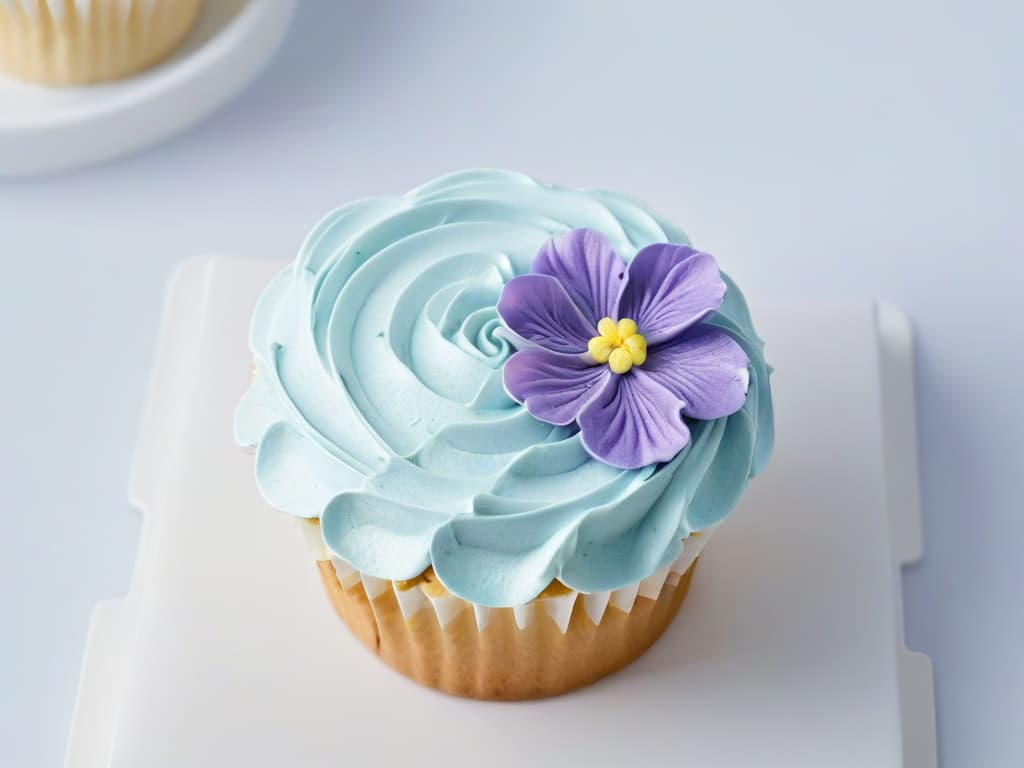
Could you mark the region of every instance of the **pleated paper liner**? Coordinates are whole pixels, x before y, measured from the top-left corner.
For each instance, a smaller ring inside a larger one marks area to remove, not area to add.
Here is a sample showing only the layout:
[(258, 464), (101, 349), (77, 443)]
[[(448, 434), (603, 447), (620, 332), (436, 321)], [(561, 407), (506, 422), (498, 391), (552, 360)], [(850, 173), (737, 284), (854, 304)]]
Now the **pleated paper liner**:
[(687, 538), (680, 558), (647, 578), (619, 590), (581, 594), (556, 582), (530, 603), (512, 608), (487, 608), (449, 594), (428, 569), (420, 578), (400, 583), (364, 575), (339, 558), (332, 558), (324, 546), (317, 521), (301, 520), (300, 527), (317, 560), (321, 580), (337, 613), (364, 645), (394, 669), (421, 684), (451, 694), (479, 699), (516, 700), (553, 696), (584, 686), (624, 667), (648, 649), (664, 631), (684, 601), (696, 561), (712, 529)]
[(0, 0), (0, 67), (21, 79), (57, 85), (78, 85), (121, 78), (147, 68), (167, 57), (187, 35), (201, 8), (202, 0), (94, 0), (84, 3), (73, 0)]

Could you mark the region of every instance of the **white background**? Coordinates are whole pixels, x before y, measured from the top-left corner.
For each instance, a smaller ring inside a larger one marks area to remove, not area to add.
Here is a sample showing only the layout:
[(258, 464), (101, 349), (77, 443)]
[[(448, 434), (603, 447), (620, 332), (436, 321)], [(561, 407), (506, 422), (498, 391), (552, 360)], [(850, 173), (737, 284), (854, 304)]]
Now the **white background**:
[(629, 3), (483, 3), (346, 3), (306, 0), (279, 56), (256, 85), (204, 124), (170, 143), (106, 166), (38, 180), (0, 183), (0, 327), (2, 331), (0, 479), (6, 501), (0, 522), (0, 754), (6, 766), (57, 765), (61, 759), (91, 605), (127, 589), (139, 525), (126, 504), (125, 489), (165, 279), (178, 261), (196, 252), (223, 251), (262, 257), (289, 256), (323, 212), (357, 196), (401, 191), (449, 170), (481, 165), (509, 167), (566, 185), (611, 187), (636, 194), (683, 227), (749, 291), (766, 295), (883, 298), (901, 305), (915, 323), (926, 560), (904, 574), (907, 641), (935, 661), (940, 757), (944, 766), (1012, 766), (1024, 761), (1024, 599), (1021, 594), (1024, 511), (1017, 486), (1024, 462), (1019, 392), (1024, 363), (1021, 314), (1024, 187), (1023, 5), (1013, 2)]

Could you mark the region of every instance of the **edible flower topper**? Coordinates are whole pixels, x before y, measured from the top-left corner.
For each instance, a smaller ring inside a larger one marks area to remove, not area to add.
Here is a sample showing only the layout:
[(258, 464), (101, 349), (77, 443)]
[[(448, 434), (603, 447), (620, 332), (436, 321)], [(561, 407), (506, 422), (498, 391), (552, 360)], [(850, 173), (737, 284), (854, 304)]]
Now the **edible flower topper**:
[(546, 241), (535, 258), (532, 273), (515, 277), (505, 285), (497, 307), (504, 324), (524, 342), (506, 362), (503, 373), (505, 390), (539, 420), (556, 425), (578, 424), (584, 448), (595, 458), (618, 468), (631, 469), (673, 459), (691, 438), (686, 419), (709, 420), (728, 416), (743, 407), (749, 380), (747, 354), (725, 331), (706, 322), (721, 306), (726, 287), (713, 256), (687, 246), (668, 243), (650, 245), (640, 250), (628, 265), (620, 259), (605, 236), (591, 229), (576, 229)]

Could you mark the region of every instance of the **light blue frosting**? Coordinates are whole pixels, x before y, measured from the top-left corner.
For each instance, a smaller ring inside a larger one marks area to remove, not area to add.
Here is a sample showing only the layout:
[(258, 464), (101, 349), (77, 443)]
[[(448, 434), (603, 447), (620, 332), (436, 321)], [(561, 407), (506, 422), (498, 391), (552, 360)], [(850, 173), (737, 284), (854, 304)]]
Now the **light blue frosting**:
[(505, 281), (529, 270), (544, 240), (570, 228), (589, 227), (603, 232), (627, 261), (643, 246), (655, 242), (689, 243), (684, 234), (628, 197), (604, 191), (580, 191), (551, 186), (512, 172), (483, 170), (448, 175), (401, 196), (362, 200), (331, 212), (308, 236), (296, 261), (271, 282), (256, 307), (250, 329), (257, 374), (236, 412), (236, 442), (257, 447), (255, 465), (258, 487), (271, 506), (300, 517), (319, 517), (328, 549), (366, 574), (387, 579), (411, 579), (432, 565), (443, 586), (456, 595), (486, 606), (513, 606), (529, 601), (556, 579), (582, 593), (621, 588), (647, 576), (680, 556), (683, 537), (719, 521), (735, 506), (749, 479), (767, 462), (774, 442), (768, 370), (742, 294), (726, 275), (727, 295), (713, 322), (740, 342), (750, 359), (748, 396), (743, 409), (724, 419), (691, 423), (692, 442), (671, 462), (623, 472), (587, 455), (574, 428), (542, 424), (504, 393), (501, 365), (513, 350), (494, 309)]

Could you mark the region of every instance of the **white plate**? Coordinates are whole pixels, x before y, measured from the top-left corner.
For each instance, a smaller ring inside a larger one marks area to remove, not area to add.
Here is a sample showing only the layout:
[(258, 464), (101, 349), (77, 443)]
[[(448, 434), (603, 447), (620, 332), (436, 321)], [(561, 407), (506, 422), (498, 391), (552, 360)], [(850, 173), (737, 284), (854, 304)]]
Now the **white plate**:
[(208, 0), (196, 25), (183, 45), (167, 61), (138, 75), (115, 82), (84, 87), (50, 87), (22, 82), (0, 73), (0, 176), (30, 175), (67, 169), (123, 155), (166, 138), (202, 119), (245, 86), (271, 57), (287, 29), (296, 0)]
[(506, 768), (568, 766), (853, 766), (931, 768), (935, 765), (934, 707), (929, 659), (903, 648), (899, 566), (921, 556), (909, 327), (897, 309), (864, 305), (753, 303), (773, 365), (779, 443), (772, 463), (707, 547), (680, 615), (659, 642), (635, 664), (589, 688), (555, 699), (511, 705), (458, 700), (417, 686), (376, 661), (336, 619), (291, 520), (262, 504), (253, 481), (252, 458), (231, 445), (231, 414), (248, 380), (247, 322), (254, 299), (279, 264), (213, 258), (190, 261), (178, 274), (170, 291), (133, 480), (132, 499), (143, 511), (144, 523), (133, 586), (127, 598), (97, 607), (89, 636), (68, 756), (68, 766), (253, 766), (432, 765)]

